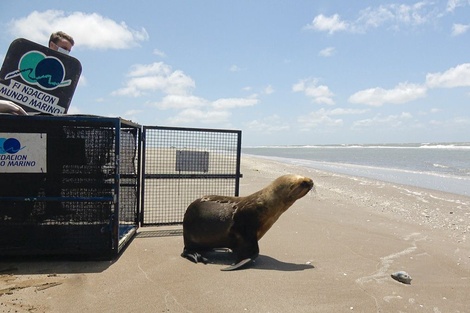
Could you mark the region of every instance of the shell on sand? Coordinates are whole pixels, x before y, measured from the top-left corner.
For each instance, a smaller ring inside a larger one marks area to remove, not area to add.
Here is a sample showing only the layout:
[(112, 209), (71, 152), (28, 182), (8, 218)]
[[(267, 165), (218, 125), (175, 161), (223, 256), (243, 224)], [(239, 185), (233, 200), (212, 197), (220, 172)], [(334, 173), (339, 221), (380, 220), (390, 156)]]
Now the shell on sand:
[(396, 280), (405, 284), (411, 284), (411, 280), (412, 280), (411, 276), (406, 272), (404, 271), (399, 271), (392, 274), (391, 275), (392, 278)]

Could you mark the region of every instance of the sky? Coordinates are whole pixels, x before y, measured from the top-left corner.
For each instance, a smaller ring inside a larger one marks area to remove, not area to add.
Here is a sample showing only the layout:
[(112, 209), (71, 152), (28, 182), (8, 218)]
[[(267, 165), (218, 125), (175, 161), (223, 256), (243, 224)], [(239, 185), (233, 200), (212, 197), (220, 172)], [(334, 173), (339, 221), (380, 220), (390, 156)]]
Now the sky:
[(0, 59), (2, 63), (10, 43), (17, 38), (24, 38), (46, 45), (51, 32), (62, 30), (73, 36), (76, 42), (71, 54), (80, 61), (83, 70), (68, 113), (118, 117), (131, 120), (142, 125), (242, 130), (242, 146), (377, 143), (470, 142), (470, 0), (416, 1), (339, 0), (297, 1), (264, 0), (146, 1), (62, 1), (47, 0), (39, 1), (14, 0), (0, 2)]

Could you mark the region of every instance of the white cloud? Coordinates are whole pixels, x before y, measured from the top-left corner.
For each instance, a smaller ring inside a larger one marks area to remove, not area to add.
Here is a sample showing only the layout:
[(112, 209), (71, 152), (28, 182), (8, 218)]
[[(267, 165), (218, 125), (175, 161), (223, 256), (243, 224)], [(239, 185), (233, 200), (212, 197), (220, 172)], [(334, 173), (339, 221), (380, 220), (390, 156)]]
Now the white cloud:
[[(463, 126), (467, 127), (470, 126), (470, 118), (466, 117), (455, 117), (450, 124), (452, 127), (459, 126)], [(468, 128), (467, 129), (468, 131)]]
[(286, 131), (290, 129), (289, 125), (282, 119), (277, 115), (272, 115), (259, 120), (253, 120), (246, 124), (246, 126), (248, 129), (260, 132), (269, 134), (274, 132), (285, 131)]
[(321, 109), (299, 117), (297, 120), (302, 131), (307, 131), (313, 129), (322, 129), (322, 131), (327, 131), (326, 128), (335, 128), (343, 126), (343, 120), (339, 118), (335, 118), (331, 117), (337, 114), (332, 114), (332, 111), (321, 108)]
[(252, 106), (258, 103), (258, 99), (255, 97), (250, 97), (248, 98), (222, 98), (217, 100), (212, 103), (212, 107), (216, 109), (228, 109), (232, 108), (243, 107)]
[(399, 104), (409, 102), (426, 96), (428, 88), (445, 88), (466, 87), (470, 87), (470, 63), (463, 63), (442, 73), (430, 73), (426, 75), (426, 81), (424, 85), (405, 83), (399, 83), (394, 89), (386, 89), (379, 87), (362, 90), (355, 93), (349, 97), (348, 101), (357, 104), (364, 104), (372, 106), (381, 106), (388, 103), (393, 104)]
[(333, 34), (334, 32), (347, 30), (349, 26), (347, 22), (342, 21), (339, 15), (335, 14), (330, 17), (324, 16), (322, 13), (314, 18), (312, 22), (304, 27), (306, 29), (311, 29), (317, 31), (324, 31), (330, 33), (328, 34)]
[(82, 75), (84, 74), (80, 75), (79, 79), (78, 86), (83, 87), (88, 85), (88, 81), (84, 75)]
[(238, 72), (243, 70), (243, 69), (236, 65), (232, 65), (231, 67), (230, 65), (229, 71), (234, 72)]
[(172, 71), (171, 66), (168, 65), (162, 62), (154, 62), (156, 63), (146, 64), (137, 64), (133, 65), (129, 73), (128, 72), (128, 76), (133, 77), (143, 76), (154, 75), (169, 75)]
[(443, 73), (431, 73), (426, 75), (426, 83), (428, 87), (433, 88), (441, 87), (442, 88), (467, 87), (470, 86), (470, 63), (465, 63), (457, 66), (448, 70)]
[(450, 12), (454, 12), (455, 9), (459, 7), (465, 6), (466, 5), (470, 5), (470, 1), (468, 0), (448, 0), (447, 4), (446, 11)]
[(400, 83), (395, 88), (391, 89), (385, 89), (378, 87), (359, 91), (349, 97), (349, 102), (359, 104), (364, 104), (372, 106), (381, 106), (387, 103), (395, 104), (399, 104), (411, 101), (416, 99), (421, 98), (426, 96), (427, 88), (424, 86), (416, 84)]
[(188, 76), (179, 70), (173, 71), (170, 66), (161, 62), (144, 65), (134, 65), (128, 75), (130, 78), (126, 83), (124, 87), (113, 92), (112, 95), (119, 96), (127, 96), (138, 97), (144, 95), (149, 92), (155, 92), (160, 91), (167, 94), (186, 95), (195, 87), (195, 82)]
[(328, 57), (332, 56), (335, 52), (335, 48), (333, 47), (328, 47), (324, 49), (323, 49), (319, 52), (319, 56)]
[(95, 13), (89, 13), (78, 12), (68, 13), (58, 10), (48, 10), (42, 12), (34, 11), (26, 17), (11, 21), (8, 25), (8, 29), (11, 34), (16, 37), (23, 37), (39, 43), (47, 44), (51, 33), (60, 30), (64, 31), (69, 34), (74, 38), (76, 47), (83, 47), (93, 49), (125, 49), (137, 46), (139, 42), (147, 40), (149, 37), (147, 32), (144, 28), (137, 30), (130, 28), (123, 22), (118, 22)]
[(208, 124), (220, 124), (228, 122), (228, 118), (230, 117), (231, 113), (227, 111), (220, 111), (216, 110), (212, 111), (207, 111), (191, 108), (193, 109), (186, 109), (180, 112), (174, 117), (167, 119), (167, 122), (172, 125), (188, 125), (196, 121), (199, 123)]
[(355, 23), (356, 27), (363, 29), (370, 28), (368, 27), (376, 28), (395, 18), (395, 14), (388, 8), (384, 6), (381, 6), (377, 8), (373, 8), (369, 7), (361, 11), (359, 16)]
[(154, 49), (153, 52), (153, 54), (158, 56), (161, 57), (166, 57), (166, 54), (162, 51), (158, 49)]
[(354, 122), (352, 128), (355, 129), (363, 129), (374, 128), (379, 127), (383, 129), (386, 128), (400, 128), (406, 125), (407, 122), (413, 117), (410, 113), (406, 112), (402, 112), (401, 114), (397, 115), (381, 116), (383, 115), (379, 114), (372, 118), (368, 119), (359, 120)]
[(82, 114), (82, 111), (77, 107), (73, 105), (71, 105), (68, 110), (67, 113), (68, 115), (81, 114)]
[(202, 98), (191, 95), (165, 95), (160, 102), (149, 103), (151, 105), (163, 110), (170, 109), (177, 109), (198, 108), (203, 107), (209, 105), (208, 101)]
[(142, 110), (140, 110), (132, 109), (127, 111), (123, 114), (127, 116), (133, 115), (131, 116), (138, 114), (142, 112)]
[(142, 110), (131, 109), (123, 113), (121, 117), (128, 120), (137, 120), (137, 116), (141, 113), (142, 113)]
[(436, 14), (435, 8), (433, 4), (426, 1), (420, 1), (411, 5), (401, 4), (391, 4), (390, 9), (394, 15), (394, 20), (398, 23), (408, 24), (413, 25), (420, 25), (432, 20), (432, 19)]
[(421, 115), (426, 116), (430, 114), (434, 114), (438, 113), (442, 111), (442, 109), (436, 108), (432, 108), (426, 111), (418, 111), (418, 114)]
[(304, 79), (293, 85), (292, 90), (295, 92), (303, 92), (307, 97), (311, 98), (316, 103), (321, 104), (334, 105), (335, 103), (333, 99), (334, 95), (327, 86), (323, 85), (318, 85), (318, 79), (312, 78)]
[(446, 11), (451, 12), (453, 12), (455, 9), (459, 4), (462, 0), (448, 0), (446, 8)]
[(470, 124), (470, 118), (466, 117), (454, 117), (454, 118), (443, 120), (431, 120), (428, 122), (430, 126), (432, 126), (440, 130), (444, 129), (448, 130), (452, 130), (453, 132), (460, 133), (463, 131), (465, 132), (469, 130)]
[(203, 98), (187, 95), (168, 95), (163, 98), (161, 102), (152, 103), (151, 105), (158, 107), (160, 109), (173, 109), (182, 110), (173, 117), (168, 119), (168, 122), (173, 125), (182, 124), (190, 124), (194, 122), (208, 124), (220, 123), (221, 124), (229, 122), (228, 118), (232, 115), (229, 109), (251, 106), (257, 104), (258, 100), (255, 98), (223, 98), (211, 102)]
[(312, 129), (316, 129), (320, 127), (331, 128), (337, 128), (343, 126), (343, 119), (337, 117), (337, 116), (352, 115), (358, 115), (363, 114), (369, 111), (369, 109), (352, 109), (336, 108), (331, 110), (327, 110), (323, 108), (305, 115), (298, 118), (298, 121), (302, 130), (305, 131)]
[(274, 93), (275, 90), (274, 89), (271, 85), (269, 85), (264, 89), (263, 93), (268, 95)]
[(330, 34), (341, 31), (356, 32), (364, 32), (371, 28), (377, 28), (383, 26), (393, 29), (398, 29), (402, 26), (416, 26), (431, 22), (440, 14), (436, 8), (435, 4), (427, 1), (420, 1), (410, 5), (406, 4), (397, 4), (393, 3), (374, 7), (369, 7), (360, 11), (358, 17), (354, 20), (349, 21), (341, 19), (339, 15), (335, 14), (328, 17), (322, 14), (316, 16), (311, 23), (303, 28), (322, 32), (326, 32)]
[(137, 64), (131, 67), (127, 75), (128, 79), (124, 87), (113, 92), (112, 95), (117, 96), (128, 96), (137, 97), (150, 95), (155, 98), (154, 93), (161, 93), (162, 97), (160, 100), (147, 102), (147, 105), (156, 107), (161, 110), (177, 110), (177, 114), (166, 121), (173, 125), (187, 125), (192, 123), (201, 124), (212, 124), (217, 123), (226, 125), (231, 114), (230, 109), (252, 106), (257, 104), (259, 100), (256, 95), (249, 96), (244, 98), (222, 98), (212, 101), (191, 94), (195, 86), (195, 82), (188, 76), (179, 70), (174, 70), (168, 65), (162, 62), (156, 62), (149, 64)]
[(336, 115), (354, 115), (363, 114), (369, 111), (369, 109), (351, 109), (338, 108), (331, 110), (325, 112), (329, 115), (335, 116)]
[(452, 31), (452, 36), (457, 36), (461, 35), (465, 33), (470, 29), (470, 25), (468, 24), (453, 24)]

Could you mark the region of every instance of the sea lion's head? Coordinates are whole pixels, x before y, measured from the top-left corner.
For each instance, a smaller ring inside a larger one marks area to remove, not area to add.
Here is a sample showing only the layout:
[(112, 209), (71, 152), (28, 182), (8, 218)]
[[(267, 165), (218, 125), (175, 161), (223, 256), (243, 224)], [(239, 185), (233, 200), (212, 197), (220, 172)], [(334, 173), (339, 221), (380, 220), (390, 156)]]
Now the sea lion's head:
[(290, 174), (288, 175), (284, 175), (276, 179), (268, 188), (270, 187), (273, 194), (278, 198), (283, 200), (283, 202), (292, 204), (292, 203), (306, 195), (314, 186), (312, 179), (303, 176)]

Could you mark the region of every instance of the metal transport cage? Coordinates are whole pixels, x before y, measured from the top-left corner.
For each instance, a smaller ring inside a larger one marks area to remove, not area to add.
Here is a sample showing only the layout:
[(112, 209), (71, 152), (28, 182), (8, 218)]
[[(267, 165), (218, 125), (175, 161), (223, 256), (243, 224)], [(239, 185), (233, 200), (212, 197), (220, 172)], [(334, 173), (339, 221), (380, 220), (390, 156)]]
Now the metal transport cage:
[(84, 115), (41, 115), (19, 116), (0, 114), (0, 256), (33, 255), (83, 256), (96, 259), (111, 259), (118, 255), (137, 231), (139, 226), (181, 224), (187, 206), (196, 199), (207, 194), (238, 196), (239, 191), (241, 150), (241, 130), (229, 130), (148, 126), (142, 126), (123, 119)]
[(141, 225), (160, 225), (181, 224), (187, 207), (192, 201), (203, 196), (212, 194), (228, 196), (239, 196), (239, 181), (242, 176), (240, 172), (241, 146), (241, 131), (235, 130), (143, 126), (144, 141), (143, 150), (143, 159), (142, 204)]
[(51, 116), (47, 115), (19, 116), (0, 114), (0, 255), (81, 255), (96, 258), (111, 258), (117, 255), (134, 234), (139, 224), (140, 190), (141, 126), (124, 119), (82, 115)]

